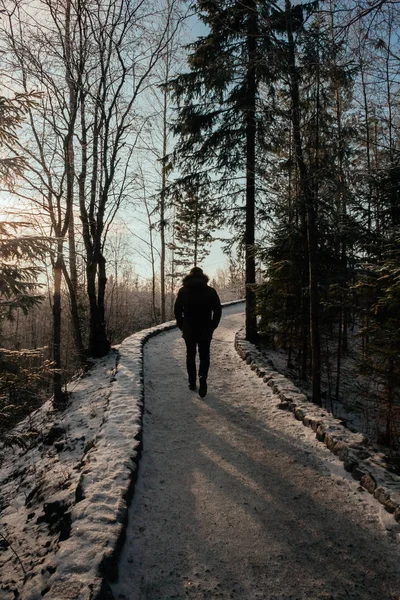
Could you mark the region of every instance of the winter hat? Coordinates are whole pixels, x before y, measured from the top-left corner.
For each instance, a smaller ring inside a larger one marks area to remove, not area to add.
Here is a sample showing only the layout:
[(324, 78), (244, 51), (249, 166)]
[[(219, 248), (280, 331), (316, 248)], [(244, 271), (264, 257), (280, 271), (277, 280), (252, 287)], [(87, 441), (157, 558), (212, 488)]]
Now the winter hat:
[(199, 267), (195, 266), (197, 267), (193, 267), (190, 271), (190, 274), (197, 277), (199, 276), (203, 276), (203, 270)]

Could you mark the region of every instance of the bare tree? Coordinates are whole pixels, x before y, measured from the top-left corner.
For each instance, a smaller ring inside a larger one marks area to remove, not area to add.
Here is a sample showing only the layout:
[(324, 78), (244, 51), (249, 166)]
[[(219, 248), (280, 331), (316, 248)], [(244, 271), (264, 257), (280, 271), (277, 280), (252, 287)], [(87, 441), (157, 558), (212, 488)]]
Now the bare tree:
[[(33, 87), (40, 91), (40, 100), (28, 110), (28, 119), (29, 126), (18, 142), (21, 153), (26, 157), (26, 167), (22, 176), (23, 183), (16, 190), (18, 194), (41, 208), (48, 223), (48, 230), (55, 239), (56, 251), (53, 261), (53, 359), (55, 367), (54, 384), (55, 402), (60, 404), (63, 400), (61, 366), (61, 294), (63, 272), (70, 287), (71, 312), (74, 324), (74, 338), (78, 355), (83, 362), (84, 354), (77, 307), (75, 273), (71, 281), (64, 257), (65, 240), (72, 222), (74, 173), (72, 146), (77, 110), (76, 102), (70, 82), (69, 53), (64, 51), (69, 45), (69, 2), (61, 19), (59, 7), (45, 3), (48, 26), (44, 31), (39, 31), (29, 6), (18, 2), (8, 13), (7, 29), (3, 32), (8, 44), (9, 66), (13, 74), (12, 84), (26, 93)], [(62, 60), (55, 61), (54, 48), (60, 48)]]
[(147, 160), (155, 161), (160, 167), (159, 181), (155, 184), (153, 172), (155, 164), (152, 165), (152, 181), (147, 182), (147, 190), (153, 194), (154, 213), (157, 217), (155, 224), (159, 232), (160, 306), (160, 318), (163, 323), (166, 319), (166, 269), (168, 244), (168, 234), (173, 235), (172, 203), (169, 197), (168, 180), (171, 168), (170, 162), (167, 155), (171, 152), (171, 141), (170, 120), (172, 103), (168, 85), (169, 80), (182, 68), (183, 58), (182, 47), (187, 11), (182, 0), (166, 0), (164, 10), (160, 16), (161, 26), (167, 28), (168, 42), (158, 63), (153, 76), (153, 85), (148, 96), (148, 101), (152, 111), (151, 121), (152, 125), (144, 141), (144, 145), (148, 154)]
[(99, 357), (108, 351), (109, 345), (106, 334), (104, 316), (104, 298), (107, 279), (104, 249), (109, 227), (121, 205), (129, 193), (131, 160), (134, 150), (145, 133), (148, 122), (146, 112), (141, 108), (140, 98), (151, 82), (150, 77), (156, 65), (165, 52), (172, 35), (170, 20), (175, 1), (171, 0), (166, 21), (160, 21), (164, 3), (124, 0), (112, 0), (106, 9), (90, 2), (86, 2), (80, 21), (81, 72), (80, 103), (79, 107), (81, 126), (80, 136), (81, 168), (79, 176), (79, 187), (80, 213), (86, 257), (87, 290), (90, 306), (89, 353)]
[[(89, 301), (90, 318), (88, 352), (92, 356), (103, 356), (110, 348), (105, 325), (104, 302), (107, 279), (106, 272), (105, 246), (109, 229), (119, 209), (132, 190), (133, 154), (147, 127), (148, 115), (139, 98), (151, 83), (151, 75), (170, 42), (174, 29), (170, 24), (170, 18), (177, 0), (170, 0), (166, 18), (164, 3), (160, 0), (110, 0), (100, 3), (90, 0), (68, 0), (62, 3), (55, 0), (42, 0), (39, 7), (41, 14), (40, 28), (28, 1), (7, 5), (9, 19), (5, 34), (9, 42), (10, 66), (14, 73), (14, 83), (26, 91), (33, 81), (42, 94), (40, 108), (29, 112), (29, 129), (20, 145), (29, 159), (29, 169), (19, 193), (44, 208), (52, 234), (57, 238), (57, 257), (54, 263), (54, 360), (60, 368), (59, 348), (61, 341), (58, 335), (61, 310), (60, 292), (63, 274), (68, 285), (77, 349), (83, 355), (77, 302), (78, 276), (76, 261), (75, 217), (74, 208), (79, 207), (85, 262), (86, 289)], [(64, 256), (64, 247), (68, 241), (68, 262)]]

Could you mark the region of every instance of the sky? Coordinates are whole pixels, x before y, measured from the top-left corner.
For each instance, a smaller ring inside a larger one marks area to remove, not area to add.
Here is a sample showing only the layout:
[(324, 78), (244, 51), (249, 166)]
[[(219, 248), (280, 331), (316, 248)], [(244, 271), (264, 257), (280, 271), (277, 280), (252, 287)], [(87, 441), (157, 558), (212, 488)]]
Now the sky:
[[(141, 279), (151, 279), (151, 263), (149, 259), (149, 248), (146, 242), (149, 238), (149, 230), (146, 212), (142, 202), (133, 202), (121, 209), (112, 227), (115, 239), (121, 236), (125, 238), (124, 243), (125, 250), (123, 254), (128, 261), (132, 263), (134, 271)], [(227, 264), (227, 257), (222, 253), (221, 242), (217, 241), (210, 245), (208, 256), (201, 266), (212, 277)], [(0, 191), (0, 220), (6, 219), (6, 209), (21, 217), (22, 213), (21, 202), (18, 197), (9, 193)], [(184, 37), (184, 43), (189, 43), (198, 36), (206, 34), (206, 28), (194, 14), (187, 19)], [(159, 169), (156, 160), (153, 156), (148, 163), (150, 172), (150, 176), (156, 189), (160, 180)], [(155, 229), (153, 233), (155, 245), (159, 245), (159, 233)], [(114, 248), (118, 242), (114, 240)], [(159, 260), (156, 268), (159, 270)], [(224, 231), (225, 236), (229, 235)]]
[[(132, 212), (128, 210), (122, 217), (122, 221), (126, 223), (130, 230), (129, 236), (133, 261), (136, 274), (145, 279), (151, 278), (151, 263), (148, 256), (147, 247), (145, 243), (140, 243), (139, 236), (147, 240), (148, 238), (148, 229), (147, 216), (143, 206), (136, 205)], [(227, 256), (223, 253), (220, 241), (215, 241), (209, 247), (209, 253), (203, 264), (200, 265), (211, 278), (216, 275), (219, 269), (226, 267), (228, 262)], [(184, 43), (189, 43), (200, 35), (205, 35), (207, 30), (197, 16), (193, 15), (186, 21), (186, 26)], [(228, 237), (230, 232), (225, 231), (217, 231), (216, 235)], [(135, 222), (135, 228), (133, 231), (129, 226), (129, 222)], [(157, 243), (159, 235), (155, 231), (155, 243)], [(159, 180), (160, 176), (155, 170), (154, 172), (156, 179)]]

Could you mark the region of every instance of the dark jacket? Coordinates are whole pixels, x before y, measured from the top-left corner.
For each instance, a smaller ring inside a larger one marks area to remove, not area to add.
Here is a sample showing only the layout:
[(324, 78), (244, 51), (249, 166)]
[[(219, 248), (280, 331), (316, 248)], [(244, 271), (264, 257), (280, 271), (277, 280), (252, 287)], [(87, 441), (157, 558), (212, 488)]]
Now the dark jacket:
[(222, 312), (220, 299), (215, 289), (207, 285), (208, 278), (205, 274), (198, 276), (190, 274), (183, 279), (183, 284), (178, 293), (174, 308), (174, 312), (177, 324), (182, 331), (185, 340), (201, 341), (211, 339), (213, 332), (217, 327), (220, 321)]

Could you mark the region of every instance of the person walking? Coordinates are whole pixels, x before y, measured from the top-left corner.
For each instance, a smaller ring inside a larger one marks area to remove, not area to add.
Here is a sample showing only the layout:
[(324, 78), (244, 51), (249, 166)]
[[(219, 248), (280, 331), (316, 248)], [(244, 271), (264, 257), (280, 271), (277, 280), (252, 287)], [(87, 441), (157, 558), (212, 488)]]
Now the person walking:
[(207, 379), (210, 363), (210, 346), (214, 330), (218, 327), (222, 312), (220, 299), (215, 289), (208, 285), (209, 278), (204, 274), (202, 269), (198, 267), (193, 267), (189, 274), (184, 277), (175, 302), (174, 309), (175, 318), (186, 344), (186, 364), (190, 391), (196, 389), (196, 352), (198, 347), (199, 355), (199, 395), (204, 398), (207, 393)]

